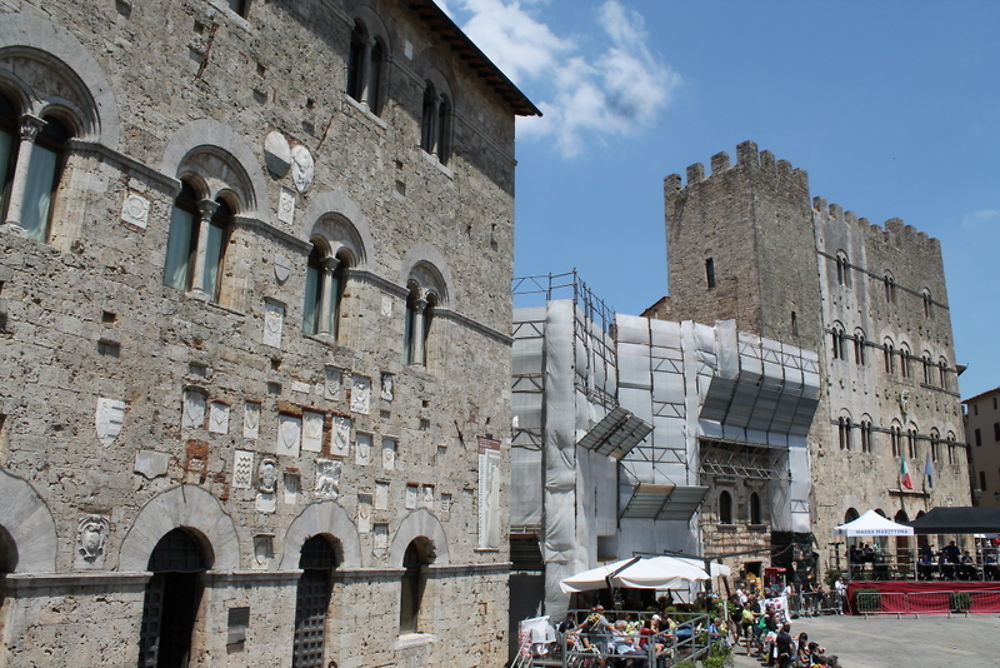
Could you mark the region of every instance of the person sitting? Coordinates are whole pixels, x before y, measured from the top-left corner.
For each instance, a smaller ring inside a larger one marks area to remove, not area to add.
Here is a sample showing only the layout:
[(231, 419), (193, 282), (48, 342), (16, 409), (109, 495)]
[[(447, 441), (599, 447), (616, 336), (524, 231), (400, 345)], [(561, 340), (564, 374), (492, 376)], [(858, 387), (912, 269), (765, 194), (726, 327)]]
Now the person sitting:
[(959, 577), (963, 580), (973, 580), (978, 579), (978, 571), (976, 567), (975, 562), (967, 549), (963, 553), (960, 559)]
[(931, 580), (933, 575), (934, 567), (931, 554), (927, 550), (926, 552), (922, 548), (918, 558), (917, 568), (918, 578), (920, 580)]
[(960, 562), (961, 551), (957, 546), (954, 540), (950, 541), (948, 546), (942, 548), (942, 552), (944, 552), (949, 562), (955, 564)]
[(998, 567), (996, 555), (992, 550), (985, 553), (984, 562), (984, 578), (991, 581), (1000, 579), (1000, 565)]
[(954, 580), (956, 574), (955, 572), (956, 564), (952, 562), (944, 549), (942, 549), (938, 554), (938, 565), (939, 575), (942, 580)]

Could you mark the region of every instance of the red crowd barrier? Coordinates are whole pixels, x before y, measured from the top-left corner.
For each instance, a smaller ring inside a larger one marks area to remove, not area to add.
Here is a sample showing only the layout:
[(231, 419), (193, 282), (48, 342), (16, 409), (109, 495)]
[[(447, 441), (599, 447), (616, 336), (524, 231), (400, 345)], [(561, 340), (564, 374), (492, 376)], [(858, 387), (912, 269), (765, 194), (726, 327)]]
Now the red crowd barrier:
[(935, 582), (877, 581), (853, 582), (848, 584), (848, 596), (853, 614), (942, 614), (954, 612), (973, 613), (1000, 613), (1000, 590), (996, 583), (976, 582), (948, 582), (946, 590), (942, 590), (943, 583)]

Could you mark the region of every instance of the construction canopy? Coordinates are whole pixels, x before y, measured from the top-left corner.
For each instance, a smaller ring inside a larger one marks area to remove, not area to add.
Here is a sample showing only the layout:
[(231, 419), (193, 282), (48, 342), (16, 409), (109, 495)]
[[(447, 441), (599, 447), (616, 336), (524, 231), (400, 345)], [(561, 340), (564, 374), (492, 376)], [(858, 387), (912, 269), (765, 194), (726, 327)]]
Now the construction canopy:
[(913, 527), (896, 523), (880, 515), (875, 510), (869, 510), (863, 515), (852, 521), (836, 527), (836, 533), (850, 537), (855, 536), (890, 536), (913, 535), (914, 531)]
[(709, 574), (690, 560), (666, 556), (655, 557), (635, 557), (602, 565), (561, 580), (560, 587), (563, 593), (572, 593), (605, 588), (610, 584), (617, 587), (656, 589), (672, 588), (679, 580), (684, 581), (706, 580), (710, 578)]

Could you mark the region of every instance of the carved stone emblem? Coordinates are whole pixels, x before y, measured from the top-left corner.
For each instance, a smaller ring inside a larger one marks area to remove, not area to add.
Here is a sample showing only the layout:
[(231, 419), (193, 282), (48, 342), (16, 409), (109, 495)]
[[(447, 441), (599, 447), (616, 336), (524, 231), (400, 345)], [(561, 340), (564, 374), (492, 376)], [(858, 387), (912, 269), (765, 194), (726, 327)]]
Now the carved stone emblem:
[(316, 471), (315, 492), (318, 497), (329, 499), (336, 499), (339, 494), (339, 485), (342, 468), (342, 463), (336, 460), (322, 459), (316, 459)]
[(116, 439), (122, 430), (126, 406), (124, 401), (102, 397), (97, 400), (95, 415), (95, 425), (98, 438), (104, 447), (109, 447)]
[(373, 536), (374, 552), (377, 555), (382, 555), (387, 551), (389, 542), (388, 540), (389, 532), (387, 524), (374, 524)]
[(286, 188), (282, 188), (279, 196), (278, 217), (279, 220), (291, 225), (294, 219), (295, 203), (296, 196), (294, 191)]
[(289, 279), (292, 267), (291, 262), (286, 256), (279, 254), (275, 254), (273, 257), (273, 265), (275, 277), (278, 283), (283, 285)]
[(222, 434), (228, 434), (229, 426), (230, 409), (229, 405), (218, 401), (214, 401), (209, 404), (209, 431), (213, 433)]
[(260, 411), (260, 403), (257, 402), (247, 401), (244, 406), (243, 437), (250, 439), (256, 439), (259, 435)]
[(371, 379), (365, 376), (358, 375), (354, 375), (352, 379), (351, 404), (351, 411), (363, 414), (368, 414), (370, 410), (371, 390)]
[(144, 197), (136, 193), (127, 193), (121, 213), (121, 220), (137, 227), (146, 228), (148, 223), (148, 218), (150, 207), (150, 201)]
[(418, 505), (419, 485), (411, 485), (407, 484), (405, 491), (405, 497), (404, 501), (406, 509), (416, 509)]
[(332, 400), (338, 400), (341, 398), (342, 378), (342, 371), (338, 368), (328, 365), (325, 368), (325, 373), (324, 394), (327, 399)]
[(284, 306), (278, 303), (268, 301), (265, 303), (264, 326), (262, 341), (264, 344), (281, 349), (283, 322), (285, 311)]
[(301, 480), (299, 474), (285, 472), (282, 477), (284, 488), (284, 503), (289, 504), (296, 504), (301, 487)]
[(86, 568), (98, 568), (103, 565), (104, 557), (104, 548), (110, 528), (110, 522), (107, 517), (99, 515), (86, 515), (81, 518), (78, 524), (78, 530), (76, 552), (77, 557), (76, 562), (79, 566)]
[(901, 413), (905, 417), (909, 413), (910, 409), (910, 395), (909, 391), (905, 390), (899, 394), (898, 401)]
[(394, 374), (383, 372), (381, 375), (381, 391), (380, 395), (381, 399), (388, 401), (392, 401), (394, 397)]
[(206, 398), (205, 394), (197, 390), (187, 390), (184, 392), (183, 405), (182, 427), (189, 429), (198, 429), (204, 426), (206, 407)]
[(421, 506), (428, 509), (433, 509), (434, 503), (434, 485), (424, 485), (422, 489), (422, 493)]
[(304, 411), (303, 416), (302, 450), (313, 452), (321, 452), (322, 448), (323, 440), (324, 414), (312, 411)]
[(254, 460), (254, 456), (253, 452), (241, 450), (235, 450), (232, 479), (232, 488), (250, 489), (252, 482), (252, 477)]
[(258, 534), (253, 537), (254, 553), (255, 562), (261, 567), (267, 567), (270, 563), (274, 556), (273, 535), (269, 534)]
[(389, 471), (394, 470), (397, 451), (397, 443), (394, 439), (388, 438), (383, 438), (382, 445), (382, 466), (384, 470)]
[(358, 494), (357, 522), (358, 532), (363, 534), (370, 533), (372, 528), (372, 499), (371, 495), (365, 494)]
[(289, 143), (283, 134), (277, 131), (272, 131), (265, 137), (264, 148), (265, 162), (268, 170), (273, 178), (279, 179), (285, 176), (289, 169), (292, 157)]
[(347, 457), (349, 453), (350, 434), (352, 422), (350, 418), (336, 415), (333, 419), (333, 437), (331, 447), (331, 454), (344, 457)]
[(273, 494), (276, 489), (279, 471), (277, 461), (269, 457), (263, 459), (258, 468), (258, 491)]
[(304, 145), (298, 144), (291, 149), (292, 167), (292, 179), (295, 186), (299, 193), (305, 193), (313, 181), (315, 170), (315, 165), (314, 160), (310, 152)]
[(134, 463), (134, 471), (151, 480), (167, 474), (169, 463), (169, 454), (150, 450), (140, 450), (136, 452)]
[(355, 449), (356, 455), (356, 459), (355, 463), (360, 466), (366, 466), (370, 463), (372, 440), (371, 434), (358, 433), (356, 437)]
[(279, 417), (279, 423), (277, 441), (277, 454), (297, 457), (299, 454), (301, 430), (301, 419), (295, 416), (282, 413)]
[(374, 508), (377, 510), (384, 510), (388, 509), (388, 504), (390, 485), (389, 481), (377, 481), (376, 484), (374, 498)]

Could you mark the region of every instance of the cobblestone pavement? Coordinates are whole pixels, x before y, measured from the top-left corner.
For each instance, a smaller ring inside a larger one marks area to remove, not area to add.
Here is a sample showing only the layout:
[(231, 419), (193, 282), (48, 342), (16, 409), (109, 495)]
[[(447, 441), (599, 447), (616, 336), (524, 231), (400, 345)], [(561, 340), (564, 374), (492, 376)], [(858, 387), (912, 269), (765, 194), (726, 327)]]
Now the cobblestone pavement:
[[(977, 668), (1000, 667), (1000, 616), (993, 614), (979, 614), (966, 617), (939, 615), (897, 618), (893, 616), (868, 617), (830, 616), (792, 620), (792, 636), (804, 632), (827, 649), (827, 654), (837, 654), (844, 668)], [(761, 664), (757, 659), (744, 656), (745, 648), (739, 647), (735, 661), (736, 668), (760, 668)]]

